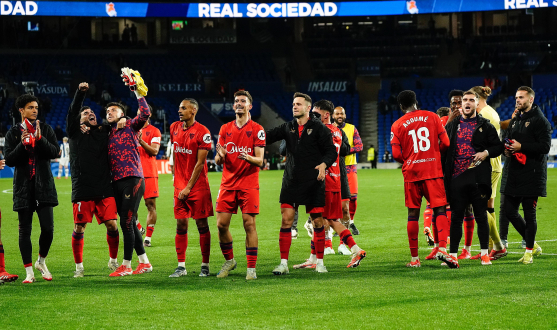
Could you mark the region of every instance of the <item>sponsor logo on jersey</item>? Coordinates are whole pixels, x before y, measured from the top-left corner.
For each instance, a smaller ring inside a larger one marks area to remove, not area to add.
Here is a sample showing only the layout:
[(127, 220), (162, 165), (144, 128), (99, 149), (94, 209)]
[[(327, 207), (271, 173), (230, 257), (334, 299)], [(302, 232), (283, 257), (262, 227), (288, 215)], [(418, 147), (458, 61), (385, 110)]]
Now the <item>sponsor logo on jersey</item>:
[(415, 160), (411, 163), (414, 164), (429, 162), (434, 161), (437, 159), (435, 158), (428, 158), (424, 159), (421, 159)]
[(177, 142), (174, 142), (174, 152), (177, 153), (189, 154), (191, 155), (193, 153), (192, 150), (186, 149), (188, 148), (180, 147)]
[(244, 146), (237, 146), (232, 142), (230, 142), (225, 145), (228, 154), (240, 153), (245, 152), (249, 154), (253, 153), (252, 152), (252, 149), (248, 147)]
[(341, 137), (341, 135), (340, 131), (335, 131), (333, 135), (336, 137)]
[(264, 130), (260, 130), (258, 133), (257, 137), (261, 140), (263, 140), (261, 141), (265, 140), (265, 132)]
[(252, 131), (247, 131), (246, 133), (248, 138), (251, 137)]
[(227, 134), (226, 132), (227, 137), (232, 137), (232, 133), (227, 132)]

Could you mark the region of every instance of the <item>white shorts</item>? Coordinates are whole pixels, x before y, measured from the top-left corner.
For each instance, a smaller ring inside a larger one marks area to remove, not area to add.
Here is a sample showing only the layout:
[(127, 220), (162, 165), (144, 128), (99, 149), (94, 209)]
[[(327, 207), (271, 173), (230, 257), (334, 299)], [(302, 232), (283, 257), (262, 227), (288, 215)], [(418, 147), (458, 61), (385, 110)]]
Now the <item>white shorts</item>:
[(69, 159), (60, 158), (59, 161), (59, 166), (68, 167), (69, 161)]
[(173, 157), (171, 153), (171, 156), (168, 161), (168, 164), (171, 166), (175, 165), (173, 163)]

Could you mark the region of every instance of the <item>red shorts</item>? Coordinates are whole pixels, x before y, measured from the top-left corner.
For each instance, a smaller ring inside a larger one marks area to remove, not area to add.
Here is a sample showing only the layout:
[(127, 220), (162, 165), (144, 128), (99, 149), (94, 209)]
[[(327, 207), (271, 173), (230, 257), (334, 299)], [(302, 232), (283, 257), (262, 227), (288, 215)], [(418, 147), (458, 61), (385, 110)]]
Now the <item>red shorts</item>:
[(409, 208), (420, 208), (423, 196), (430, 203), (430, 207), (434, 208), (447, 205), (446, 195), (444, 186), (444, 182), (442, 178), (438, 178), (434, 179), (430, 179), (413, 182), (404, 182), (405, 190), (405, 205)]
[(341, 192), (325, 191), (325, 205), (323, 214), (323, 218), (330, 220), (335, 220), (339, 219), (343, 217), (342, 208), (341, 196)]
[(107, 221), (117, 219), (117, 209), (115, 199), (112, 197), (108, 197), (103, 199), (98, 199), (86, 201), (81, 201), (73, 204), (74, 223), (92, 223), (93, 215), (95, 215), (97, 219), (98, 224), (101, 224)]
[[(323, 213), (324, 211), (324, 207), (317, 207), (306, 205), (306, 214), (319, 213)], [(294, 205), (285, 203), (281, 203), (281, 208), (288, 208), (295, 209), (297, 210), (299, 205)]]
[(181, 200), (176, 196), (174, 196), (174, 213), (175, 219), (186, 219), (190, 218), (197, 219), (201, 219), (209, 217), (214, 215), (213, 212), (212, 198), (211, 195), (210, 190), (199, 190), (195, 191), (191, 191), (185, 200)]
[(236, 214), (239, 206), (243, 214), (259, 214), (259, 206), (260, 202), (258, 189), (234, 190), (224, 190), (220, 189), (218, 195), (216, 205), (216, 211), (218, 212)]
[(143, 197), (144, 199), (155, 198), (159, 197), (158, 186), (158, 178), (154, 177), (148, 177), (150, 178), (145, 178), (145, 192)]
[(351, 172), (353, 173), (347, 173), (347, 177), (349, 184), (351, 195), (357, 194), (358, 192), (358, 186), (357, 173)]

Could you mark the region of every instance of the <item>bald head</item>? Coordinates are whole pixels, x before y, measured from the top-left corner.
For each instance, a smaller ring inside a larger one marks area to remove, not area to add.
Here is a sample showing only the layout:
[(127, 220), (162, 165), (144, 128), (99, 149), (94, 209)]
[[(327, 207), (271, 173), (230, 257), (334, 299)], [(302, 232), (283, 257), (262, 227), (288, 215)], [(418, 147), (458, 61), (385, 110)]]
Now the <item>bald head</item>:
[(333, 115), (333, 119), (334, 123), (338, 126), (340, 126), (344, 124), (346, 119), (346, 113), (344, 108), (340, 106), (337, 106), (334, 110)]

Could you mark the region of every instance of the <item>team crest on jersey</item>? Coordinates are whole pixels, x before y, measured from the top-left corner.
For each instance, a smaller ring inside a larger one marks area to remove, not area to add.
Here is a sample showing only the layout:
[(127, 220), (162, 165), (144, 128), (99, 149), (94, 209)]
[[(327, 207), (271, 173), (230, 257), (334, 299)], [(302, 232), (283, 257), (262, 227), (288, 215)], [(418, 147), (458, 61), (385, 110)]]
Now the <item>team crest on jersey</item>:
[(482, 128), (479, 128), (479, 131), (482, 132), (483, 132)]
[(246, 133), (248, 138), (251, 137), (252, 131), (247, 131)]
[(174, 135), (177, 136), (177, 132), (174, 132)]
[(147, 132), (145, 133), (147, 137), (150, 135), (150, 132)]
[(408, 160), (407, 163), (408, 167), (411, 163), (411, 160)]
[(193, 139), (195, 135), (194, 133), (190, 133), (189, 136), (190, 134), (190, 139)]
[(309, 135), (311, 134), (313, 130), (312, 129), (308, 129), (307, 132), (308, 136)]
[(530, 123), (531, 122), (526, 122), (525, 125), (525, 127), (528, 127)]
[(260, 130), (258, 133), (258, 135), (257, 135), (259, 139), (263, 141), (264, 139), (265, 141), (265, 132), (264, 130)]

